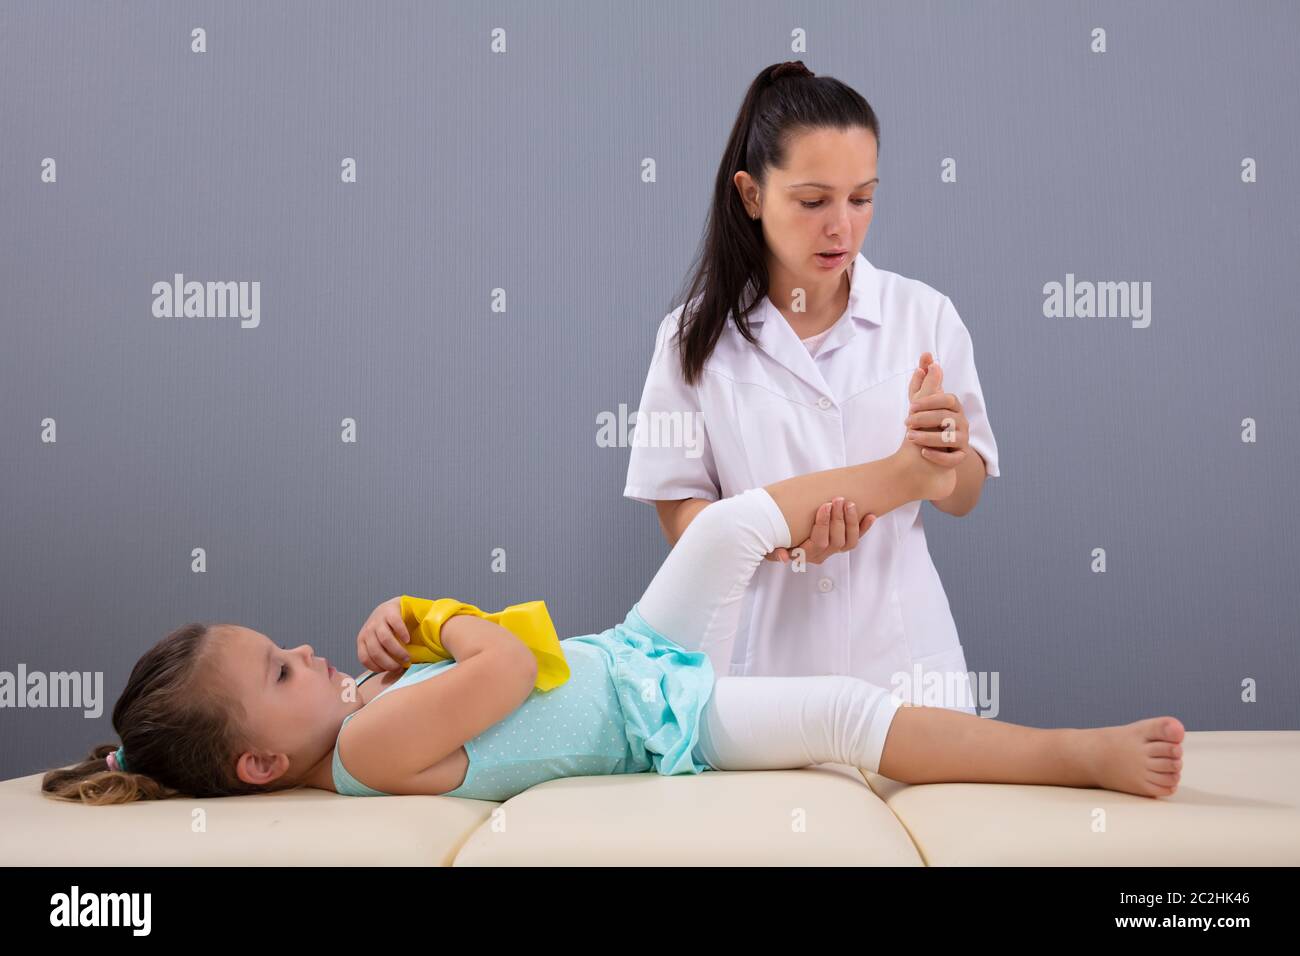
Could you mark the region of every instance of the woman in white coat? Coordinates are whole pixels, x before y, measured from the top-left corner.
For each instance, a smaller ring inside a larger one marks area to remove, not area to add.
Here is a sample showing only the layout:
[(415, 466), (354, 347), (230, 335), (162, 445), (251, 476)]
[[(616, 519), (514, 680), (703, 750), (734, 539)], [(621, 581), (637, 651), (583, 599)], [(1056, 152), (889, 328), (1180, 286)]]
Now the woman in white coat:
[[(637, 416), (624, 496), (655, 505), (670, 545), (709, 503), (792, 476), (887, 457), (908, 429), (927, 457), (957, 470), (956, 491), (934, 505), (952, 516), (968, 514), (980, 497), (984, 477), (999, 475), (995, 440), (988, 421), (968, 331), (949, 298), (921, 282), (876, 268), (859, 251), (873, 216), (880, 124), (862, 96), (833, 78), (816, 77), (796, 61), (768, 67), (754, 80), (739, 111), (718, 173), (703, 251), (681, 302), (661, 323)], [(775, 554), (758, 569), (745, 599), (729, 674), (759, 676), (850, 675), (893, 690), (904, 700), (976, 713), (964, 652), (941, 581), (929, 554), (918, 501), (896, 509), (876, 521), (840, 499), (821, 508), (815, 533), (790, 555)], [(910, 409), (907, 400), (932, 358), (942, 369), (943, 392)]]

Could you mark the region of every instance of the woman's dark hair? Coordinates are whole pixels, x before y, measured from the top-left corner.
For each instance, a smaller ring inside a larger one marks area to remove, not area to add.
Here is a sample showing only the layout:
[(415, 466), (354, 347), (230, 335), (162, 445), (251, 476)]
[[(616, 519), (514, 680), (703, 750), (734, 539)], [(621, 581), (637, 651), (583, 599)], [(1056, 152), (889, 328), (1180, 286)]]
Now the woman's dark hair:
[[(743, 169), (760, 185), (765, 184), (769, 167), (785, 168), (790, 140), (798, 133), (817, 128), (866, 128), (874, 134), (879, 149), (880, 136), (878, 119), (868, 102), (850, 87), (831, 77), (817, 77), (799, 61), (790, 61), (766, 67), (752, 82), (738, 112), (716, 176), (713, 197), (701, 249), (680, 301), (685, 303), (678, 323), (683, 377), (688, 384), (696, 383), (729, 318), (733, 316), (739, 333), (752, 343), (756, 342), (748, 322), (748, 314), (767, 292), (769, 280), (761, 222), (750, 218), (736, 188), (733, 177)], [(698, 308), (690, 305), (698, 297)]]
[(109, 769), (105, 757), (117, 749), (112, 743), (95, 746), (86, 759), (76, 765), (47, 772), (42, 779), (42, 792), (52, 798), (95, 804), (111, 804), (176, 796), (209, 797), (237, 795), (284, 788), (249, 784), (239, 779), (234, 770), (235, 758), (247, 748), (243, 708), (222, 684), (212, 660), (217, 625), (191, 623), (172, 631), (138, 660), (112, 714), (113, 727), (122, 741), (127, 771)]

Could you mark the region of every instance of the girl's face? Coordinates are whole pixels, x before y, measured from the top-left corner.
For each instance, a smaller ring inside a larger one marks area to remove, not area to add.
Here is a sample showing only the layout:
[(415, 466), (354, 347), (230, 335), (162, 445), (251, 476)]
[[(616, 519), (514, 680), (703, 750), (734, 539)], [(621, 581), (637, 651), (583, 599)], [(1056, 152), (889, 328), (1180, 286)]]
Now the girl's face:
[(299, 777), (332, 750), (344, 717), (361, 708), (351, 677), (332, 669), (325, 659), (314, 655), (310, 645), (303, 644), (291, 649), (282, 648), (261, 633), (240, 626), (223, 626), (212, 635), (218, 643), (215, 652), (221, 669), (245, 711), (248, 727), (253, 736), (252, 749), (239, 756), (237, 771), (243, 781), (265, 785), (289, 774), (291, 780)]
[[(870, 130), (854, 127), (847, 129), (820, 128), (797, 134), (791, 139), (786, 169), (769, 168), (766, 186), (760, 189), (746, 171), (737, 172), (735, 182), (750, 214), (759, 213), (768, 249), (776, 261), (773, 273), (782, 271), (797, 285), (838, 287), (839, 278), (853, 263), (871, 223), (877, 178), (877, 142)], [(846, 254), (829, 267), (817, 254), (834, 249), (846, 249)]]

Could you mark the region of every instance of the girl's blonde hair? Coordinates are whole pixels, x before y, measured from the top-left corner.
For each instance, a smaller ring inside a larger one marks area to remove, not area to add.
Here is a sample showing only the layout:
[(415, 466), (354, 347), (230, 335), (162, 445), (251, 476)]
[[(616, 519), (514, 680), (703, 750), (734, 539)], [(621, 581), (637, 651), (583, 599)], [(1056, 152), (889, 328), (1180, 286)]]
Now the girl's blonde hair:
[(81, 763), (47, 772), (42, 779), (42, 793), (52, 798), (100, 805), (183, 796), (199, 798), (248, 794), (281, 788), (249, 784), (239, 779), (234, 770), (235, 758), (246, 749), (245, 715), (239, 701), (222, 686), (212, 662), (217, 626), (191, 622), (171, 632), (139, 659), (113, 711), (112, 723), (122, 742), (127, 770), (112, 770), (105, 758), (117, 749), (113, 743), (96, 745)]

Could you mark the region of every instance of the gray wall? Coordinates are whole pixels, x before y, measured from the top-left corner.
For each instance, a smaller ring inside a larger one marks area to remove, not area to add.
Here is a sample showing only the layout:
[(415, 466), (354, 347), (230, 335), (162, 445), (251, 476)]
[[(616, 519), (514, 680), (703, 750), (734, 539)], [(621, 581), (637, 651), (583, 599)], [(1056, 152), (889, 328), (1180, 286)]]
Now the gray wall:
[[(748, 81), (765, 65), (794, 57), (859, 89), (884, 123), (875, 220), (862, 250), (876, 266), (923, 280), (952, 298), (970, 331), (1003, 467), (974, 513), (959, 519), (925, 508), (926, 528), (972, 670), (999, 672), (1002, 719), (1041, 725), (1096, 725), (1173, 712), (1191, 729), (1297, 729), (1296, 451), (1298, 70), (1293, 46), (1300, 17), (1294, 4), (746, 3), (719, 4), (7, 3), (0, 14), (0, 166), (3, 338), (0, 367), (2, 670), (103, 672), (103, 715), (91, 720), (76, 709), (0, 709), (0, 777), (69, 762), (113, 734), (110, 711), (136, 658), (170, 629), (189, 620), (234, 620), (355, 669), (355, 634), (372, 607), (395, 594), (452, 595), (489, 607), (543, 596), (564, 636), (600, 630), (622, 619), (667, 552), (652, 509), (621, 498), (629, 449), (598, 447), (596, 415), (638, 402), (657, 324), (670, 309), (698, 241), (721, 148)], [(260, 321), (152, 317), (153, 282), (186, 279), (260, 282)], [(1044, 317), (1044, 283), (1078, 280), (1151, 283), (1151, 321)], [(358, 183), (339, 182), (343, 157), (358, 159)], [(507, 574), (490, 573), (491, 548), (506, 549)], [(189, 52), (194, 26), (207, 28), (207, 53)], [(642, 158), (656, 158), (658, 182), (640, 182)], [(57, 184), (41, 183), (43, 158), (57, 160)], [(357, 419), (357, 443), (340, 441), (342, 419)], [(207, 572), (190, 571), (194, 547), (207, 549)], [(490, 310), (492, 289), (506, 289), (507, 313)], [(489, 51), (495, 27), (506, 30), (507, 53)], [(41, 442), (43, 419), (57, 421), (57, 443)], [(1093, 28), (1106, 29), (1106, 53), (1091, 52)], [(957, 161), (958, 182), (940, 181), (944, 159)], [(1091, 571), (1093, 548), (1106, 549), (1107, 572)], [(1258, 681), (1257, 702), (1242, 702), (1242, 681)], [(790, 50), (794, 29), (806, 30), (808, 52)], [(1257, 162), (1258, 182), (1242, 182), (1244, 158)], [(1242, 442), (1244, 418), (1257, 421), (1257, 441)]]

